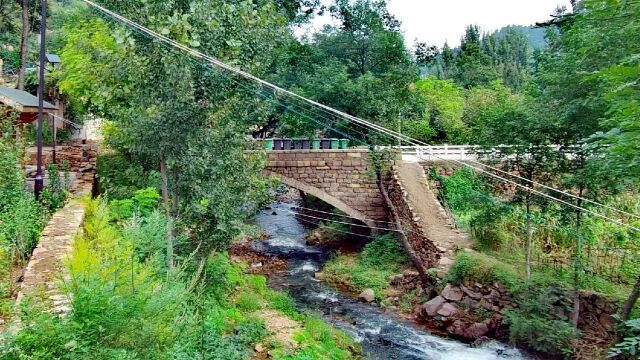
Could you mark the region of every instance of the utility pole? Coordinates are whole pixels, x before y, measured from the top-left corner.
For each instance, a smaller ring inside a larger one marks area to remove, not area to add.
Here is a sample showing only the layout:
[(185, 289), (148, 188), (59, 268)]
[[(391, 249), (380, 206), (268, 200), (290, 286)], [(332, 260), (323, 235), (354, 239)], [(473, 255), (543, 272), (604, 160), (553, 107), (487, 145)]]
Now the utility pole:
[(39, 77), (38, 96), (38, 112), (37, 135), (37, 169), (34, 187), (34, 195), (39, 199), (44, 186), (44, 176), (42, 166), (42, 143), (43, 119), (45, 74), (46, 38), (46, 11), (47, 5), (46, 0), (41, 0), (41, 7), (40, 40)]

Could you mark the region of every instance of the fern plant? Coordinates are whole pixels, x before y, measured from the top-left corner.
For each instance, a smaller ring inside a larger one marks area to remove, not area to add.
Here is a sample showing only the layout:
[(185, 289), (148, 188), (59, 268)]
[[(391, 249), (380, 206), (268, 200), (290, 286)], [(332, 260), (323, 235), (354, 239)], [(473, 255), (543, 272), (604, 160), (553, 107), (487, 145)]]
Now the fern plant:
[(623, 338), (624, 339), (609, 350), (608, 358), (628, 357), (634, 359), (640, 359), (640, 319), (633, 319), (625, 322), (625, 333), (629, 335)]

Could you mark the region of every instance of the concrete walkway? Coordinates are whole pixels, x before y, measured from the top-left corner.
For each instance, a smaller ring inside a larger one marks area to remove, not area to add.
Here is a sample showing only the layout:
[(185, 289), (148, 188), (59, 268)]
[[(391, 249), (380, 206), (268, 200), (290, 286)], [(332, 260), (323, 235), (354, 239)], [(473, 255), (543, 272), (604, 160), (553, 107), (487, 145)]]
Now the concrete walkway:
[(454, 227), (451, 220), (447, 215), (434, 193), (429, 187), (427, 179), (424, 170), (420, 164), (416, 162), (411, 163), (405, 162), (401, 162), (397, 165), (396, 170), (399, 180), (407, 194), (406, 198), (412, 209), (414, 218), (420, 218), (419, 222), (423, 229), (424, 233), (429, 240), (434, 243), (441, 252), (441, 257), (437, 267), (439, 275), (445, 273), (453, 263), (457, 251), (461, 249), (470, 248), (472, 243), (470, 239), (463, 233)]

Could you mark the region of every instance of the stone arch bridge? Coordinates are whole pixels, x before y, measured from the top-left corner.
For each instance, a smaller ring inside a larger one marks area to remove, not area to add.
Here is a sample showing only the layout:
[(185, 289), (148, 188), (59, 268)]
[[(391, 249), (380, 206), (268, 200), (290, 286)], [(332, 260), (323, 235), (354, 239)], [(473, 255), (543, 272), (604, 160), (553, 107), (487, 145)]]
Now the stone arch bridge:
[(268, 165), (265, 171), (265, 175), (277, 175), (282, 183), (318, 198), (348, 215), (361, 221), (371, 227), (375, 227), (376, 221), (385, 220), (387, 216), (385, 208), (385, 201), (378, 189), (375, 173), (370, 163), (368, 149), (336, 149), (314, 150), (305, 149), (272, 151), (267, 152)]
[(379, 187), (367, 148), (330, 149), (311, 149), (295, 148), (284, 150), (267, 150), (268, 165), (264, 171), (266, 176), (277, 175), (282, 183), (318, 198), (372, 228), (380, 227), (379, 221), (392, 221), (388, 227), (400, 227), (405, 235), (405, 248), (409, 251), (414, 262), (418, 261), (425, 268), (435, 268), (442, 273), (450, 266), (457, 251), (470, 246), (468, 238), (455, 228), (453, 219), (442, 207), (430, 186), (422, 164), (409, 160), (398, 160), (394, 162), (391, 172), (385, 175), (382, 186)]

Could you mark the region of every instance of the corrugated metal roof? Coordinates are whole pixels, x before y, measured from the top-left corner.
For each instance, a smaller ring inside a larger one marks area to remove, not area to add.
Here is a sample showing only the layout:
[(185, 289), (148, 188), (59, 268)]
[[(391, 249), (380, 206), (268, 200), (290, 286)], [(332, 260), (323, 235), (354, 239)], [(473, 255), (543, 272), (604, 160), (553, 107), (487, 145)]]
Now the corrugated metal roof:
[[(2, 86), (0, 86), (0, 102), (8, 106), (15, 107), (17, 106), (37, 108), (38, 106), (38, 98), (24, 91), (14, 89)], [(57, 110), (57, 107), (50, 103), (45, 101), (44, 104), (44, 109), (53, 110)]]

